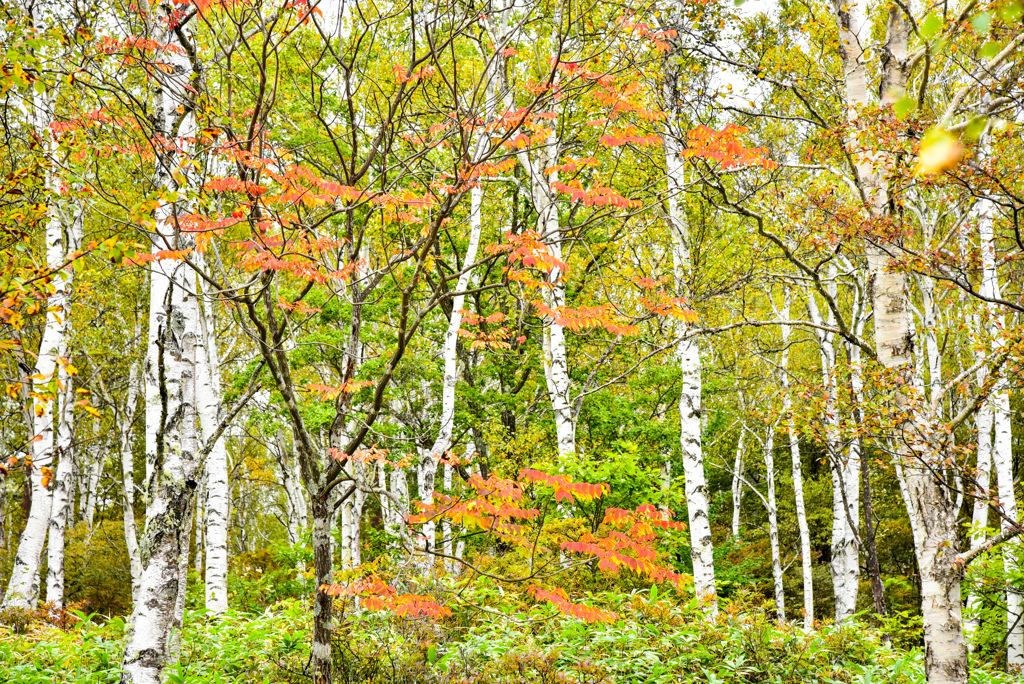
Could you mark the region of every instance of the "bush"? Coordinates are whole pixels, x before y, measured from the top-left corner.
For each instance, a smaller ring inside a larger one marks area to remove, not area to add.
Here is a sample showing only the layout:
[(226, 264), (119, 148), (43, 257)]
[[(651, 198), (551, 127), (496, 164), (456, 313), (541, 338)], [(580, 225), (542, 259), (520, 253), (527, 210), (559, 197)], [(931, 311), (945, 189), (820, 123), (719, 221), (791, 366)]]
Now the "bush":
[[(338, 622), (334, 650), (337, 683), (356, 684), (663, 684), (685, 682), (744, 684), (750, 682), (924, 684), (921, 652), (892, 649), (880, 642), (880, 632), (855, 624), (806, 632), (794, 624), (778, 625), (768, 612), (725, 601), (718, 619), (709, 620), (696, 602), (670, 593), (657, 597), (646, 591), (625, 594), (612, 592), (591, 596), (590, 604), (619, 613), (615, 624), (587, 624), (562, 615), (546, 603), (534, 605), (484, 582), (466, 587), (463, 596), (474, 604), (487, 606), (487, 612), (460, 609), (449, 620), (405, 619), (382, 613), (346, 611)], [(197, 611), (187, 614), (179, 665), (169, 672), (169, 681), (196, 684), (297, 684), (308, 681), (310, 612), (307, 600), (291, 599), (257, 614), (234, 611), (212, 619)], [(67, 631), (36, 622), (22, 634), (0, 627), (0, 681), (12, 684), (99, 684), (118, 681), (125, 626), (120, 618), (103, 625), (80, 613)], [(971, 684), (1009, 684), (1010, 676), (975, 668)]]

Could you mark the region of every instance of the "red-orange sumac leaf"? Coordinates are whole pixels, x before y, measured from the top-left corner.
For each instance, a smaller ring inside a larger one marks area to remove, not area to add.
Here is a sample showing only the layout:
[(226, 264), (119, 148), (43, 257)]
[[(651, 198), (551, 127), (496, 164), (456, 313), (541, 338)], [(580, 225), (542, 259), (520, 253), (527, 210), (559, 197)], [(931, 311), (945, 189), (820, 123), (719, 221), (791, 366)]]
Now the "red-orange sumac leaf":
[(554, 489), (556, 501), (572, 500), (573, 497), (582, 501), (589, 501), (600, 497), (609, 492), (610, 488), (606, 483), (594, 484), (573, 482), (563, 475), (550, 475), (537, 470), (526, 469), (521, 472), (522, 477), (528, 481), (546, 485)]
[(689, 141), (687, 149), (682, 152), (684, 156), (701, 158), (720, 163), (724, 169), (745, 166), (758, 166), (768, 169), (777, 168), (777, 163), (769, 159), (765, 148), (745, 148), (738, 137), (748, 132), (746, 128), (729, 123), (722, 131), (717, 131), (706, 126), (701, 126), (690, 131), (688, 135)]
[(591, 623), (601, 622), (612, 623), (618, 619), (618, 615), (612, 612), (570, 602), (564, 590), (559, 588), (549, 591), (534, 585), (528, 588), (528, 593), (538, 601), (546, 601), (550, 603), (561, 613)]

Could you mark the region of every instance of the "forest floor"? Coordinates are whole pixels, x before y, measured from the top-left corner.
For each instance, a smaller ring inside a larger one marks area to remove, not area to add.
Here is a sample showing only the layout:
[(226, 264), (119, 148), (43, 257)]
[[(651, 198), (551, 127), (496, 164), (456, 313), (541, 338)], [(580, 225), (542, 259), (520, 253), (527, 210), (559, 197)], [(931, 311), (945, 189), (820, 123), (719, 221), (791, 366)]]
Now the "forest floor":
[[(878, 631), (859, 623), (838, 627), (826, 624), (809, 632), (792, 623), (781, 625), (765, 611), (725, 600), (717, 618), (711, 621), (692, 599), (646, 591), (594, 594), (586, 603), (617, 615), (615, 622), (587, 623), (558, 613), (549, 604), (519, 605), (485, 582), (465, 593), (459, 607), (443, 620), (402, 618), (368, 611), (341, 614), (335, 644), (335, 678), (336, 682), (491, 684), (566, 684), (718, 682), (810, 682), (911, 684), (925, 681), (920, 650), (888, 646)], [(310, 614), (306, 600), (290, 597), (258, 611), (233, 611), (212, 620), (201, 611), (189, 611), (181, 638), (179, 663), (170, 674), (169, 682), (262, 684), (308, 682)], [(72, 613), (62, 627), (37, 621), (0, 629), (0, 681), (10, 684), (49, 682), (75, 684), (117, 682), (126, 626), (124, 620)], [(1006, 675), (975, 667), (971, 684), (1022, 681)]]

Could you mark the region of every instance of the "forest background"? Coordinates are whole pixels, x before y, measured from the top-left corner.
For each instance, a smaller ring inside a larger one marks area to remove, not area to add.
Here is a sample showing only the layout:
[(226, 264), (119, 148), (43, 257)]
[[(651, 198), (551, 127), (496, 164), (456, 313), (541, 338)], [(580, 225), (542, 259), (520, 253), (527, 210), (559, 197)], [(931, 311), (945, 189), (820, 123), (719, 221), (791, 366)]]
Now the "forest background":
[(782, 2), (753, 8), (721, 2), (207, 2), (36, 2), (3, 2), (2, 175), (0, 182), (0, 446), (1, 673), (10, 681), (567, 681), (1011, 681), (1024, 665), (1021, 553), (1022, 405), (1022, 4), (1013, 0), (947, 4)]

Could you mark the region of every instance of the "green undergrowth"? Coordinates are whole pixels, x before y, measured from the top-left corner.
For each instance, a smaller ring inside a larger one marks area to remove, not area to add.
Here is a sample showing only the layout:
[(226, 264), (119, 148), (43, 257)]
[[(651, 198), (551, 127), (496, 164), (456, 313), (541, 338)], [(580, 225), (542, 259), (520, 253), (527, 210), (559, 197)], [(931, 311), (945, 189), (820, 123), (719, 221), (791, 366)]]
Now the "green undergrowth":
[[(708, 620), (697, 605), (643, 591), (631, 594), (611, 593), (595, 595), (587, 603), (617, 613), (620, 619), (610, 624), (586, 624), (558, 613), (548, 605), (490, 602), (487, 607), (461, 608), (447, 620), (401, 619), (379, 613), (345, 614), (338, 622), (335, 669), (337, 682), (480, 684), (560, 684), (723, 682), (910, 684), (924, 681), (920, 652), (892, 649), (882, 643), (878, 632), (859, 624), (843, 627), (824, 626), (809, 633), (794, 625), (779, 625), (765, 612), (737, 604), (725, 605), (717, 620)], [(260, 613), (232, 612), (212, 620), (197, 612), (189, 615), (182, 635), (180, 664), (170, 675), (170, 682), (267, 684), (309, 682), (304, 672), (308, 664), (310, 615), (305, 601), (286, 600)], [(76, 684), (117, 682), (125, 632), (124, 620), (100, 621), (81, 614), (64, 629), (37, 622), (17, 632), (0, 627), (0, 682), (15, 684), (46, 682)], [(1012, 682), (1008, 676), (976, 668), (970, 681), (975, 684)], [(464, 595), (480, 601), (490, 592), (482, 591)]]

